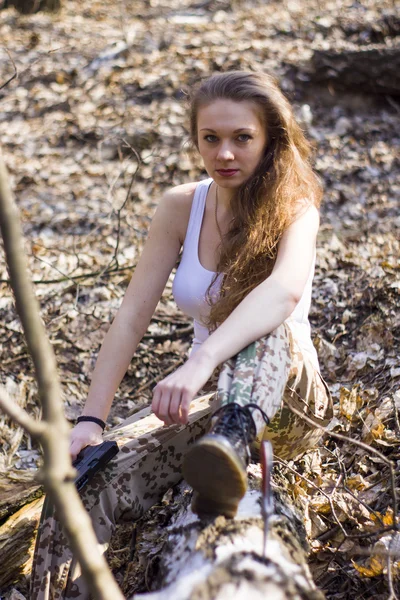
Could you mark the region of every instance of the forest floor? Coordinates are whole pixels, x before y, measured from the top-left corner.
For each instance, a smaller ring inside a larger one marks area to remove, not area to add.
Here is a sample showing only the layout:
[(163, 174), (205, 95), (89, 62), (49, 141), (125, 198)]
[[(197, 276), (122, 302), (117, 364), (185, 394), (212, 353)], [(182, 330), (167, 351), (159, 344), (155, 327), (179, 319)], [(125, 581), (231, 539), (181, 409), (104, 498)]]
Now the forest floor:
[[(17, 76), (0, 90), (0, 140), (21, 214), (32, 277), (46, 329), (57, 356), (67, 418), (72, 422), (81, 412), (96, 354), (125, 290), (161, 194), (170, 186), (206, 176), (188, 144), (185, 89), (215, 71), (237, 68), (268, 71), (279, 79), (315, 149), (314, 165), (324, 184), (311, 321), (322, 370), (335, 401), (335, 417), (330, 430), (348, 436), (346, 443), (326, 434), (322, 447), (305, 455), (300, 461), (276, 465), (304, 512), (311, 550), (310, 565), (318, 586), (331, 599), (386, 599), (400, 593), (399, 572), (400, 546), (396, 525), (399, 477), (390, 470), (400, 462), (400, 263), (399, 158), (400, 98), (369, 94), (313, 81), (312, 55), (317, 50), (352, 50), (399, 45), (400, 24), (390, 0), (225, 1), (153, 0), (84, 3), (68, 0), (59, 15), (20, 16), (12, 9), (0, 10), (0, 87), (17, 71)], [(173, 304), (170, 282), (117, 394), (109, 422), (114, 425), (150, 401), (152, 385), (183, 362), (190, 344), (192, 324)], [(3, 256), (0, 262), (0, 380), (18, 403), (39, 418), (35, 378), (15, 309)], [(0, 414), (0, 475), (16, 481), (33, 478), (40, 462), (40, 450), (21, 429)], [(130, 556), (121, 535), (110, 550), (110, 560), (127, 596), (135, 591), (125, 576)], [(389, 565), (385, 552), (389, 546), (397, 552)], [(369, 451), (357, 445), (359, 440), (371, 446)]]

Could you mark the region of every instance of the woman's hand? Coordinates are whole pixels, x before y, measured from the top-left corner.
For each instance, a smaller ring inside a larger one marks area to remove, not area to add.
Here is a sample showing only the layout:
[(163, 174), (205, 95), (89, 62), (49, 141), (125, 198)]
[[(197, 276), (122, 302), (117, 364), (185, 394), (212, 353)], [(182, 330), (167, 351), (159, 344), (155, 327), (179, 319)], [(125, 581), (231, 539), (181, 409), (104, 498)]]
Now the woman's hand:
[(178, 424), (186, 424), (188, 421), (188, 416), (190, 404), (196, 394), (205, 384), (211, 376), (214, 370), (215, 366), (211, 360), (197, 352), (194, 356), (190, 358), (184, 365), (158, 383), (153, 390), (153, 395), (152, 408), (157, 417), (168, 425), (175, 423)]
[(97, 445), (103, 443), (102, 432), (102, 428), (94, 422), (80, 422), (71, 430), (70, 445), (70, 453), (72, 461), (74, 461), (81, 450), (87, 446), (92, 445)]

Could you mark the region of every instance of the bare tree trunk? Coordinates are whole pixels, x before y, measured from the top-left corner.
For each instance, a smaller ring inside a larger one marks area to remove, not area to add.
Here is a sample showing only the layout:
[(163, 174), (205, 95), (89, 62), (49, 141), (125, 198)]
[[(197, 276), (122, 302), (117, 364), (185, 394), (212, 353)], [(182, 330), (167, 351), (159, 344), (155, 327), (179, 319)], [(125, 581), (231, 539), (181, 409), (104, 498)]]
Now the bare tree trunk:
[(22, 323), (26, 340), (35, 368), (40, 398), (43, 409), (43, 421), (35, 421), (32, 417), (9, 398), (4, 388), (0, 388), (0, 408), (40, 442), (44, 452), (44, 465), (41, 478), (48, 494), (68, 535), (72, 549), (80, 564), (94, 597), (106, 600), (112, 597), (119, 600), (123, 597), (107, 566), (105, 559), (100, 553), (90, 519), (81, 502), (73, 481), (75, 473), (71, 465), (69, 453), (69, 427), (63, 414), (60, 385), (58, 380), (55, 357), (45, 333), (38, 306), (27, 271), (18, 212), (9, 187), (6, 169), (0, 151), (0, 225), (11, 283), (15, 296), (17, 311)]

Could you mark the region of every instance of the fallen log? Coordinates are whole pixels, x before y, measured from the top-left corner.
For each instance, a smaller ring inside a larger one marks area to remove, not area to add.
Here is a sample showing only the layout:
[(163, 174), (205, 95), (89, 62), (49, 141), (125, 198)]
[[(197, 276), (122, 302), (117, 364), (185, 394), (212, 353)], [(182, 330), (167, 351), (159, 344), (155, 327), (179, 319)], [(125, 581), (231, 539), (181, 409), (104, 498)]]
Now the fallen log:
[[(308, 547), (302, 513), (293, 504), (285, 487), (285, 480), (275, 480), (273, 487), (275, 502), (275, 512), (270, 523), (266, 557), (262, 557), (263, 531), (260, 498), (261, 469), (257, 463), (248, 467), (249, 489), (239, 506), (235, 520), (220, 516), (215, 519), (200, 519), (190, 510), (191, 490), (184, 481), (168, 491), (163, 502), (147, 511), (138, 524), (128, 524), (130, 536), (135, 529), (137, 533), (133, 557), (124, 576), (124, 590), (128, 598), (134, 594), (135, 600), (209, 600), (224, 600), (244, 598), (247, 593), (252, 599), (265, 598), (300, 600), (322, 600), (325, 596), (316, 588), (307, 565)], [(23, 545), (18, 535), (25, 536), (33, 542), (33, 535), (40, 515), (41, 499), (36, 504), (26, 508), (27, 512), (14, 515), (18, 529), (11, 529), (0, 538), (0, 554), (4, 558), (7, 553), (11, 558), (6, 570), (7, 578), (0, 586), (9, 585), (29, 569), (32, 547), (19, 558), (18, 547)], [(110, 431), (105, 437), (122, 442), (125, 437), (139, 438), (151, 431), (155, 440), (158, 431), (164, 431), (160, 422), (147, 407), (129, 419), (115, 431)], [(210, 395), (196, 400), (191, 410), (207, 417)], [(20, 560), (21, 567), (16, 569), (16, 560)], [(153, 452), (150, 447), (143, 452)], [(122, 551), (114, 546), (117, 553)]]
[[(144, 569), (144, 582), (148, 592), (136, 594), (129, 597), (139, 600), (235, 600), (246, 598), (254, 600), (269, 598), (276, 600), (321, 600), (326, 597), (315, 586), (307, 564), (308, 547), (301, 515), (293, 505), (283, 487), (274, 486), (276, 513), (272, 518), (268, 537), (266, 557), (262, 557), (263, 535), (263, 524), (260, 505), (260, 466), (252, 464), (249, 468), (249, 489), (242, 501), (235, 519), (227, 519), (221, 516), (214, 519), (199, 519), (190, 509), (191, 490), (185, 482), (179, 484), (164, 505), (151, 510), (139, 535), (134, 560), (138, 567)], [(132, 578), (137, 585), (138, 578), (134, 568), (131, 564)]]
[(36, 532), (38, 527), (43, 501), (43, 497), (39, 497), (27, 504), (7, 519), (0, 528), (0, 591), (13, 584), (29, 574), (31, 568)]
[(362, 93), (391, 95), (396, 96), (400, 95), (400, 47), (391, 48), (383, 45), (377, 46), (363, 50), (339, 52), (332, 50), (315, 50), (311, 60), (312, 71), (308, 74), (312, 82), (329, 84), (339, 90), (356, 90)]
[[(266, 557), (263, 557), (263, 520), (261, 516), (261, 467), (257, 462), (248, 466), (249, 489), (239, 506), (235, 519), (228, 519), (222, 516), (212, 519), (201, 519), (191, 511), (191, 489), (184, 481), (167, 492), (162, 503), (148, 510), (137, 525), (135, 535), (136, 541), (131, 549), (133, 557), (124, 576), (124, 594), (138, 600), (238, 600), (247, 597), (255, 600), (268, 597), (277, 600), (323, 600), (324, 594), (317, 589), (307, 565), (308, 547), (303, 515), (290, 499), (285, 478), (278, 479), (275, 472), (273, 484), (275, 511), (270, 521)], [(105, 438), (118, 440), (126, 436), (138, 438), (151, 430), (154, 442), (164, 429), (161, 423), (147, 407), (131, 417), (114, 432), (110, 431)], [(213, 394), (195, 399), (191, 407), (190, 414), (197, 413), (206, 416), (210, 411), (210, 404)], [(122, 550), (114, 548), (118, 554)]]
[[(21, 471), (20, 473), (16, 472), (10, 475), (4, 474), (0, 474), (0, 522), (5, 520), (9, 516), (18, 511), (19, 509), (32, 500), (42, 495), (42, 488), (33, 478), (32, 472), (28, 471)], [(1, 564), (1, 555), (0, 562)]]
[(0, 475), (0, 566), (0, 591), (10, 585), (18, 581), (28, 573), (30, 569), (35, 538), (43, 502), (43, 489), (33, 478), (32, 472), (14, 472), (8, 476), (4, 474)]

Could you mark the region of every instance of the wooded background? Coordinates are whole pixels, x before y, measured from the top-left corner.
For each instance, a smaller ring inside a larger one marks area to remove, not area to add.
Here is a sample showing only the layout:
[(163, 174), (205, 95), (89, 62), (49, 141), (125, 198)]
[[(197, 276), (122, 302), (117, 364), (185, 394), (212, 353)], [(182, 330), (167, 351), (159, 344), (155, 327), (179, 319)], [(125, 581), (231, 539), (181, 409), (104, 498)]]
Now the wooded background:
[[(222, 1), (200, 2), (159, 0), (86, 4), (65, 0), (60, 12), (20, 15), (13, 7), (0, 10), (0, 139), (22, 218), (31, 271), (46, 328), (57, 355), (67, 417), (72, 421), (79, 415), (87, 392), (90, 373), (103, 336), (118, 306), (146, 236), (148, 225), (161, 193), (170, 186), (205, 176), (200, 163), (187, 144), (185, 93), (193, 83), (215, 71), (237, 68), (263, 70), (276, 75), (315, 147), (314, 165), (325, 185), (311, 321), (322, 370), (335, 399), (333, 431), (369, 443), (397, 465), (400, 438), (399, 263), (399, 116), (400, 112), (399, 55), (400, 20), (394, 2), (373, 0), (364, 2), (314, 1), (295, 2)], [(310, 565), (317, 584), (329, 598), (387, 598), (398, 589), (396, 556), (388, 577), (386, 557), (381, 553), (390, 544), (397, 499), (390, 487), (390, 470), (376, 455), (326, 436), (323, 447), (308, 454), (300, 461), (274, 467), (303, 511), (311, 550)], [(192, 326), (171, 301), (170, 284), (118, 393), (109, 422), (115, 424), (148, 403), (153, 384), (183, 362), (190, 343)], [(5, 551), (11, 515), (42, 492), (33, 479), (40, 462), (40, 450), (21, 429), (0, 415), (0, 518), (0, 550)], [(33, 415), (40, 417), (32, 368), (15, 310), (2, 256), (0, 264), (0, 378), (8, 390)], [(132, 525), (120, 528), (108, 558), (126, 594), (146, 591), (148, 582), (131, 550)], [(0, 584), (1, 594), (8, 594), (13, 584), (24, 593), (26, 565)], [(149, 517), (136, 527), (139, 539), (147, 538)]]

